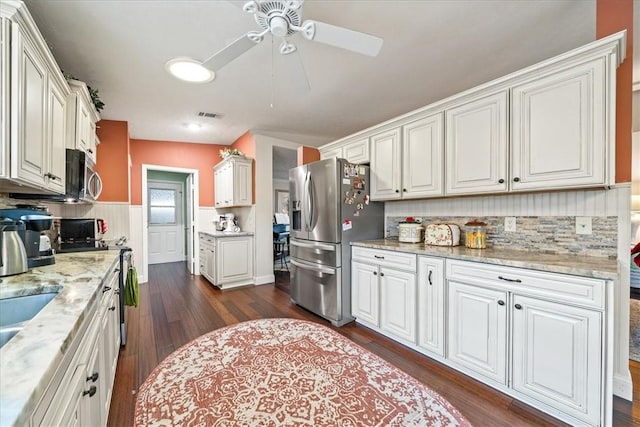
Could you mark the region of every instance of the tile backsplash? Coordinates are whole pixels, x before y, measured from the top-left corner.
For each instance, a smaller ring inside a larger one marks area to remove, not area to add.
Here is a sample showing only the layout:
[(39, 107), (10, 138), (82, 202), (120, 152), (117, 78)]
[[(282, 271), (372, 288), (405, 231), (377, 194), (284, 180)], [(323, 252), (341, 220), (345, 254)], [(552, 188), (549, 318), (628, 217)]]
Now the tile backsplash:
[[(461, 245), (464, 245), (464, 224), (474, 219), (479, 219), (487, 224), (487, 247), (508, 248), (554, 254), (569, 254), (600, 257), (607, 257), (615, 259), (617, 255), (617, 241), (618, 217), (614, 216), (598, 217), (592, 217), (592, 235), (575, 234), (575, 216), (516, 216), (516, 232), (506, 232), (504, 228), (505, 222), (505, 216), (464, 217), (460, 216), (446, 216), (430, 217), (422, 216), (422, 224), (441, 223), (457, 224), (461, 230)], [(406, 216), (386, 216), (385, 237), (398, 237), (398, 223), (405, 220)]]

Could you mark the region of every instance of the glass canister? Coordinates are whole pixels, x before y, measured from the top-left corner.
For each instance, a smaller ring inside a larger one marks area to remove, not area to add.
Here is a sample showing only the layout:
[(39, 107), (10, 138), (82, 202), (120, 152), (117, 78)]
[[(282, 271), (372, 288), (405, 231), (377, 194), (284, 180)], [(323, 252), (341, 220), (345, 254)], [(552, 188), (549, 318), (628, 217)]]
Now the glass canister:
[(486, 228), (487, 224), (476, 219), (466, 223), (465, 226), (465, 246), (469, 248), (480, 249), (486, 248), (487, 233)]

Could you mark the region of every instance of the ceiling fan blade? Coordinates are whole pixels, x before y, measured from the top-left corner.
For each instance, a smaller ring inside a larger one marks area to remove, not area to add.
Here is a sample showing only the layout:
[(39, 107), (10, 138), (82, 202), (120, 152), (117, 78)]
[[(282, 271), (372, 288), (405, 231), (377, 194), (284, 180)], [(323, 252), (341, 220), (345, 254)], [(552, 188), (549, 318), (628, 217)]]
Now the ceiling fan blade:
[[(362, 54), (374, 57), (378, 55), (383, 43), (383, 39), (375, 36), (363, 33), (321, 22), (313, 21), (306, 21), (302, 26), (305, 30), (303, 34), (309, 39)], [(313, 31), (306, 31), (312, 26), (314, 27)]]
[(218, 71), (223, 67), (256, 45), (257, 43), (250, 38), (248, 34), (245, 34), (210, 57), (202, 62), (206, 67), (214, 71)]

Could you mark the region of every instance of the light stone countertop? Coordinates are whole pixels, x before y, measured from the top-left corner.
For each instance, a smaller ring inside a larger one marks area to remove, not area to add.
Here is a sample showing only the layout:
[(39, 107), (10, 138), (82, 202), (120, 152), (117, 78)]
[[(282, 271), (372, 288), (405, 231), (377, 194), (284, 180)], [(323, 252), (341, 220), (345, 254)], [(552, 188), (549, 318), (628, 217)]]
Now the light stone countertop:
[(471, 249), (464, 246), (449, 247), (424, 245), (424, 243), (403, 243), (395, 239), (381, 239), (365, 241), (352, 242), (352, 246), (363, 247), (411, 253), (422, 255), (469, 261), (473, 261), (503, 266), (507, 266), (574, 275), (609, 280), (618, 280), (618, 269), (617, 260), (599, 257), (590, 257), (571, 255), (564, 255), (539, 253), (531, 251), (523, 251), (508, 249), (495, 249), (491, 248), (483, 249)]
[(104, 277), (119, 259), (119, 250), (98, 251), (57, 254), (55, 264), (31, 269), (26, 273), (0, 278), (0, 299), (52, 292), (59, 292), (23, 329), (0, 349), (0, 426), (28, 425), (32, 413), (73, 340), (77, 335), (86, 317), (90, 314), (101, 294), (100, 289)]
[(199, 233), (210, 235), (217, 238), (224, 237), (247, 236), (251, 236), (255, 234), (252, 232), (243, 231), (237, 232), (228, 232), (220, 231), (213, 229), (204, 229), (199, 231)]

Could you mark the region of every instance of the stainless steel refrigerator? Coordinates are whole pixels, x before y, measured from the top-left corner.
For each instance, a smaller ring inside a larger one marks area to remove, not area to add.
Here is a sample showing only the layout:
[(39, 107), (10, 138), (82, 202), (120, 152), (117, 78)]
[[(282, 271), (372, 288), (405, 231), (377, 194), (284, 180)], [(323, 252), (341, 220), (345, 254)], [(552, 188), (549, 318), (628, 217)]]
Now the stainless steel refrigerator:
[(291, 169), (289, 174), (290, 196), (290, 293), (293, 302), (329, 320), (336, 326), (341, 326), (353, 320), (351, 313), (351, 241), (383, 238), (384, 230), (384, 203), (370, 201), (370, 179), (368, 166), (352, 164), (344, 159), (333, 158), (312, 163)]

